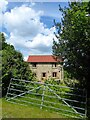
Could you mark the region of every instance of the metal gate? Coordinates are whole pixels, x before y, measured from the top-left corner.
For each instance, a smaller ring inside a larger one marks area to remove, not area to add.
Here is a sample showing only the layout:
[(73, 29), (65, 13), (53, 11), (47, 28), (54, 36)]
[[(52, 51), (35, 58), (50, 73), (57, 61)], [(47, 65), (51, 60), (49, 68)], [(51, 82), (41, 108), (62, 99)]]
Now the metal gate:
[(84, 89), (73, 88), (71, 87), (63, 86), (59, 84), (48, 84), (34, 81), (30, 81), (26, 80), (16, 79), (12, 78), (9, 85), (6, 97), (6, 100), (12, 103), (23, 105), (30, 105), (39, 106), (42, 110), (42, 108), (45, 109), (55, 111), (66, 116), (68, 116), (74, 118), (86, 118), (87, 112), (87, 108), (86, 104), (87, 104), (86, 90)]

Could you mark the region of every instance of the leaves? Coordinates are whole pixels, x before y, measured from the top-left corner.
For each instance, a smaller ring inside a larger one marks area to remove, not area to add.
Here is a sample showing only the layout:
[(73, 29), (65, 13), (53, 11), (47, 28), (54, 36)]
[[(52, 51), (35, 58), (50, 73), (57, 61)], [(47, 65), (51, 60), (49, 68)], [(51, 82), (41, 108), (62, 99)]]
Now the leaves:
[[(2, 83), (2, 93), (3, 91), (2, 95), (4, 96), (6, 94), (8, 85), (9, 85), (10, 80), (12, 77), (15, 78), (20, 79), (31, 80), (35, 80), (35, 78), (33, 74), (28, 65), (28, 63), (24, 62), (23, 57), (21, 53), (15, 50), (14, 46), (10, 45), (5, 42), (5, 38), (3, 33), (0, 33), (0, 41), (2, 44), (2, 50), (1, 49), (0, 51), (2, 51), (2, 68), (1, 67), (0, 69), (2, 69), (2, 76), (1, 75)], [(19, 82), (18, 84), (20, 84)]]
[[(58, 40), (58, 42), (53, 41), (53, 54), (58, 56), (62, 56), (66, 61), (64, 65), (65, 69), (71, 74), (71, 76), (79, 80), (81, 85), (84, 87), (85, 87), (86, 82), (89, 76), (90, 68), (89, 69), (90, 54), (89, 56), (90, 50), (90, 17), (87, 17), (87, 13), (88, 15), (90, 11), (87, 10), (90, 8), (90, 2), (72, 2), (70, 3), (69, 4), (69, 8), (63, 9), (65, 8), (60, 8), (60, 10), (63, 14), (63, 19), (61, 23), (55, 23), (55, 25), (58, 31), (58, 35), (56, 32), (56, 36)], [(61, 26), (63, 26), (62, 33), (60, 33)]]

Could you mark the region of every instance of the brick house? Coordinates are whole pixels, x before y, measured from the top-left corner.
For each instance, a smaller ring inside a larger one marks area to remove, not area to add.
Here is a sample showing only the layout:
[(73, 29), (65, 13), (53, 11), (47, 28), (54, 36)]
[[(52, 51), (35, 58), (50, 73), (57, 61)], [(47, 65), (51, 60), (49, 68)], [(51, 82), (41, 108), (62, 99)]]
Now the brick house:
[(62, 61), (61, 57), (59, 60), (56, 56), (50, 55), (30, 55), (27, 60), (27, 61), (29, 64), (30, 68), (36, 76), (38, 81), (42, 81), (49, 78), (54, 78), (56, 80), (63, 80), (63, 66), (60, 64)]

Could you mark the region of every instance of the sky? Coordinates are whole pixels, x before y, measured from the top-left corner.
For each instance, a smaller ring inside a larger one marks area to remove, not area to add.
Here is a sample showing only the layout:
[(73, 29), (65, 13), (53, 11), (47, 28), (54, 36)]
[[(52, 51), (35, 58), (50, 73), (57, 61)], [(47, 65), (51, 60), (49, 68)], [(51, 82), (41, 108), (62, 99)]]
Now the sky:
[(68, 3), (66, 2), (33, 2), (8, 2), (4, 0), (1, 2), (0, 3), (0, 7), (2, 11), (0, 11), (0, 32), (2, 32), (4, 33), (6, 38), (6, 42), (12, 45), (14, 45), (15, 49), (19, 51), (23, 54), (24, 59), (27, 60), (27, 57), (30, 55), (48, 55), (52, 54), (52, 53), (53, 38), (56, 42), (57, 40), (57, 39), (54, 34), (55, 31), (56, 33), (56, 29), (54, 25), (54, 20), (55, 18), (56, 22), (61, 22), (62, 14), (59, 10), (59, 4), (63, 7), (68, 6)]

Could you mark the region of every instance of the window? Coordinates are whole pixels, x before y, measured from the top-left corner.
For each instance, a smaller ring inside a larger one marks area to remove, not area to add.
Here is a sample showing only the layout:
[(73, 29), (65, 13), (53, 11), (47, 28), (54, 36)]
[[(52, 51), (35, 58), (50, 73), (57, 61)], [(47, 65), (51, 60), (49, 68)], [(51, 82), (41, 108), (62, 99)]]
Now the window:
[(56, 68), (56, 64), (55, 62), (55, 66)]
[(51, 67), (56, 67), (57, 66), (56, 63), (51, 65), (53, 66)]
[(53, 72), (52, 76), (55, 77), (57, 77), (57, 72)]
[(35, 78), (36, 77), (36, 73), (34, 73)]
[(42, 77), (46, 77), (46, 73), (42, 73)]
[(36, 63), (35, 63), (31, 65), (33, 66), (31, 67), (36, 67)]

